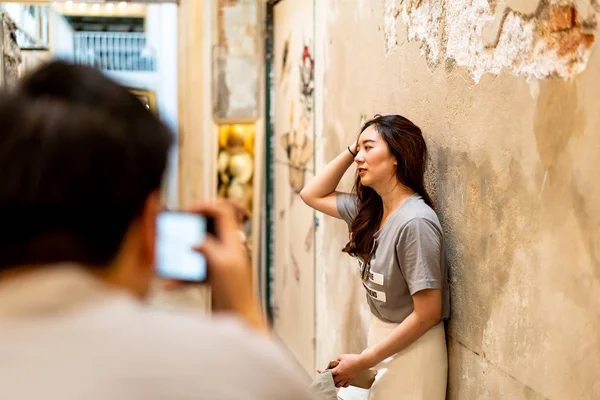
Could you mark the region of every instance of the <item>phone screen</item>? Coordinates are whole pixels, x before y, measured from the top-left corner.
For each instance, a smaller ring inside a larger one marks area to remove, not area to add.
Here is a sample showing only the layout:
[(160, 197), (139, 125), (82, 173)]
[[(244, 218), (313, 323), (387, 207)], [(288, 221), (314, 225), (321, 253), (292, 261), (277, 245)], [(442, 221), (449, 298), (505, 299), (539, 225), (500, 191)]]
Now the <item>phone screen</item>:
[(186, 281), (194, 281), (199, 282), (207, 279), (207, 267), (205, 257), (192, 248), (201, 244), (206, 236), (208, 223), (207, 219), (203, 215), (180, 212), (164, 212), (159, 215), (157, 223), (157, 272), (161, 277)]

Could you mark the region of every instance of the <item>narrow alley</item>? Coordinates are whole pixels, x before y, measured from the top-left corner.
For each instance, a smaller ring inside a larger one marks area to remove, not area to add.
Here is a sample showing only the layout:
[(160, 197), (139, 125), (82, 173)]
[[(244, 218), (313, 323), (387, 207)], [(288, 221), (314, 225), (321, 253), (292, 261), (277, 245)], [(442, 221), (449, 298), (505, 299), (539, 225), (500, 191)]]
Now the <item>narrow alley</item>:
[[(321, 387), (323, 399), (543, 400), (600, 400), (600, 193), (600, 90), (600, 50), (598, 44), (599, 0), (478, 1), (390, 0), (229, 0), (65, 1), (27, 0), (0, 3), (0, 86), (4, 96), (21, 91), (26, 102), (38, 88), (27, 77), (56, 60), (98, 72), (135, 96), (173, 136), (159, 191), (162, 211), (177, 213), (220, 198), (235, 205), (238, 232), (250, 262), (240, 257), (252, 283), (247, 307), (219, 297), (221, 292), (242, 293), (245, 287), (215, 283), (209, 254), (202, 258), (203, 278), (160, 274), (151, 277), (152, 291), (146, 304), (177, 316), (180, 308), (206, 316), (256, 307), (260, 315), (240, 318), (265, 330), (283, 350), (288, 367), (307, 390)], [(0, 399), (29, 399), (35, 396), (3, 397), (3, 374), (15, 373), (5, 360), (22, 357), (2, 334), (13, 329), (3, 313), (3, 279), (8, 290), (13, 266), (2, 258), (14, 247), (11, 225), (6, 225), (0, 246)], [(278, 397), (195, 393), (186, 389), (179, 393), (159, 390), (79, 397), (83, 391), (49, 398), (136, 398), (269, 399)], [(184, 253), (211, 232), (218, 236), (225, 229), (218, 219), (213, 233), (210, 218), (202, 221), (202, 235), (186, 238)], [(167, 139), (150, 137), (122, 163), (123, 178), (130, 163), (150, 161), (137, 153)], [(10, 214), (17, 197), (0, 188), (0, 218)], [(240, 371), (240, 382), (250, 388), (270, 382)], [(20, 177), (0, 160), (1, 186)], [(224, 340), (234, 329), (215, 335), (215, 348), (228, 348)], [(157, 264), (175, 254), (160, 252), (161, 222), (159, 218)], [(214, 356), (214, 370), (226, 368), (232, 360)], [(106, 109), (107, 127), (119, 118), (115, 107)], [(134, 332), (141, 350), (149, 341), (139, 327)], [(141, 176), (114, 188), (115, 192), (146, 180)], [(0, 138), (0, 157), (7, 157), (13, 150)], [(173, 249), (186, 229), (174, 225)], [(91, 181), (86, 193), (109, 192)], [(173, 290), (162, 278), (186, 281)], [(242, 339), (228, 350), (246, 354)], [(49, 179), (42, 193), (58, 196)], [(238, 382), (235, 377), (214, 377), (214, 382)], [(98, 165), (108, 175), (94, 174), (103, 183), (112, 169)], [(175, 367), (185, 381), (189, 372), (182, 366)], [(30, 160), (46, 160), (31, 149)], [(251, 359), (238, 366), (252, 371)], [(161, 381), (153, 373), (139, 379)], [(220, 257), (233, 256), (224, 246)]]

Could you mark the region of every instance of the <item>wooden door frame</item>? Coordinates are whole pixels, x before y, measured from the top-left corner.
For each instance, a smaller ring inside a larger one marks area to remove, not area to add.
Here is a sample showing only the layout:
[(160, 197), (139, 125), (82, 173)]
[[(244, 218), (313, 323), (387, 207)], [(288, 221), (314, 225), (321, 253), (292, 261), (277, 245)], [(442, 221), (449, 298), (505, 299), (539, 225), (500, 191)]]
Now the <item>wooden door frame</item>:
[(212, 43), (211, 20), (214, 0), (179, 0), (178, 7), (178, 78), (179, 108), (179, 206), (185, 209), (194, 203), (211, 198), (216, 194), (216, 161), (218, 144), (214, 135), (209, 134), (215, 130), (212, 121), (212, 103), (210, 86), (211, 78), (211, 55)]

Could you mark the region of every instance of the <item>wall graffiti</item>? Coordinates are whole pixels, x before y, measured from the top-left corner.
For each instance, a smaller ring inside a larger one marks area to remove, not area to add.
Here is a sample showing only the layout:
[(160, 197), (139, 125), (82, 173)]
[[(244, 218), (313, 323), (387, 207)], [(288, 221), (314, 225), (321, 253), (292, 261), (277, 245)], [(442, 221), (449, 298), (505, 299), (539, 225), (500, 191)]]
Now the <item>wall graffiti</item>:
[(296, 281), (296, 282), (300, 282), (301, 270), (298, 261), (295, 256), (293, 252), (293, 248), (290, 248), (290, 255), (292, 263), (293, 269), (293, 274)]
[(314, 32), (313, 21), (314, 13), (313, 4), (298, 0), (286, 0), (274, 6), (273, 81), (275, 105), (274, 110), (275, 155), (274, 166), (274, 208), (279, 214), (274, 220), (273, 241), (274, 303), (280, 311), (274, 319), (274, 330), (308, 372), (314, 371), (315, 345), (313, 341), (315, 324), (314, 305), (314, 280), (315, 266), (313, 238), (314, 212), (299, 200), (298, 195), (305, 185), (306, 177), (312, 175), (312, 161), (314, 157), (314, 56), (313, 52)]
[[(303, 44), (298, 71), (299, 85), (297, 98), (300, 106), (300, 112), (297, 121), (295, 118), (295, 112), (296, 104), (293, 99), (290, 104), (290, 130), (281, 136), (281, 144), (287, 156), (289, 173), (289, 179), (291, 187), (296, 194), (300, 192), (304, 186), (305, 182), (305, 176), (307, 169), (307, 164), (312, 158), (314, 150), (314, 145), (311, 138), (312, 132), (314, 97), (314, 60), (309, 45)], [(285, 66), (289, 61), (289, 41), (286, 41), (283, 51), (282, 62), (282, 76), (286, 74)]]
[[(289, 132), (282, 135), (281, 139), (281, 143), (286, 153), (288, 161), (289, 177), (290, 185), (295, 193), (300, 193), (305, 183), (306, 164), (312, 159), (314, 148), (313, 141), (310, 139), (309, 134), (311, 120), (305, 115), (301, 115), (299, 119)], [(291, 118), (293, 121), (293, 112)]]
[(314, 236), (314, 228), (316, 227), (312, 223), (306, 235), (305, 240), (305, 251), (308, 252), (311, 250), (313, 240)]
[(289, 38), (285, 41), (284, 46), (282, 52), (282, 58), (281, 63), (282, 63), (280, 75), (280, 82), (278, 83), (282, 84), (282, 83), (287, 76), (289, 72), (288, 71), (289, 66), (288, 62), (289, 58), (289, 46), (290, 40)]
[(304, 113), (308, 116), (312, 116), (314, 104), (314, 60), (308, 45), (304, 45), (303, 48), (300, 69), (300, 98), (304, 109)]

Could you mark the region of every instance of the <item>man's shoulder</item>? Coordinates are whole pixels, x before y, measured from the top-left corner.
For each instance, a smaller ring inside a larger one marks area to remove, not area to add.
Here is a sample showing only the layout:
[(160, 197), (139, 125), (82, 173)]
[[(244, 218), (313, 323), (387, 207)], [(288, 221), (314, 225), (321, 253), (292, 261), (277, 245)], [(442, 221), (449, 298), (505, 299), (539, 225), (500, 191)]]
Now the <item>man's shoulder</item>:
[(212, 316), (208, 318), (201, 313), (188, 310), (164, 310), (151, 307), (141, 307), (132, 309), (130, 330), (127, 335), (131, 342), (124, 344), (135, 350), (128, 353), (129, 360), (138, 371), (160, 368), (165, 380), (184, 382), (185, 386), (199, 386), (204, 391), (213, 393), (211, 398), (224, 398), (273, 399), (277, 398), (306, 399), (304, 395), (310, 382), (308, 377), (278, 343), (264, 335), (257, 334), (238, 319), (231, 316)]
[[(129, 303), (115, 304), (113, 310), (103, 310), (111, 314), (111, 321), (106, 323), (115, 324), (114, 328), (134, 331), (143, 336), (136, 339), (146, 338), (149, 342), (161, 342), (172, 343), (176, 346), (181, 347), (185, 345), (197, 347), (209, 347), (207, 343), (214, 343), (234, 341), (238, 346), (266, 346), (271, 347), (272, 343), (254, 332), (239, 319), (232, 315), (218, 316), (207, 316), (202, 311), (189, 308), (167, 308)], [(222, 351), (228, 351), (225, 347)]]

